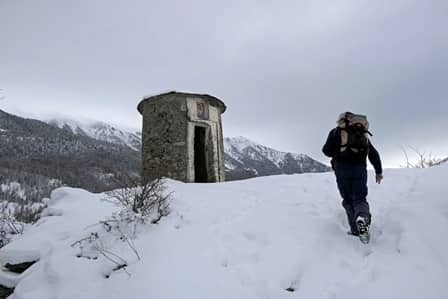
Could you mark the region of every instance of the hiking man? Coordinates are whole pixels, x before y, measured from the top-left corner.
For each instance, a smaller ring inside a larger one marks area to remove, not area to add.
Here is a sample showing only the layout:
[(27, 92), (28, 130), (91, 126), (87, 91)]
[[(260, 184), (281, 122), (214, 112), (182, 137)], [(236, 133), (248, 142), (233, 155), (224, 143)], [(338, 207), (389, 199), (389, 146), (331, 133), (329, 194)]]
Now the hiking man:
[(381, 160), (378, 152), (367, 137), (372, 134), (368, 131), (369, 124), (366, 116), (353, 114), (352, 112), (341, 113), (337, 122), (337, 127), (331, 130), (329, 134), (326, 142), (322, 150), (325, 155), (332, 158), (331, 164), (336, 176), (337, 184), (340, 193), (343, 199), (342, 204), (346, 212), (351, 234), (359, 236), (364, 243), (369, 242), (369, 226), (371, 222), (371, 216), (368, 203), (366, 197), (368, 193), (367, 180), (367, 165), (366, 161), (367, 157), (374, 168), (376, 173), (376, 181), (379, 185), (383, 178)]

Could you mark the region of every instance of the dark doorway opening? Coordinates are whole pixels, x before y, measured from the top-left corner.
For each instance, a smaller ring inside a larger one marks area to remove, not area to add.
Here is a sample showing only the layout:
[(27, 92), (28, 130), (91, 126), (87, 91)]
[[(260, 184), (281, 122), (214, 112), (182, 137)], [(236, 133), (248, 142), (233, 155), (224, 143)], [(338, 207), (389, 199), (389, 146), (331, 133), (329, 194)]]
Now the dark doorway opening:
[(208, 178), (206, 160), (206, 127), (197, 126), (195, 127), (194, 142), (194, 156), (195, 178), (195, 182), (201, 183), (208, 182)]

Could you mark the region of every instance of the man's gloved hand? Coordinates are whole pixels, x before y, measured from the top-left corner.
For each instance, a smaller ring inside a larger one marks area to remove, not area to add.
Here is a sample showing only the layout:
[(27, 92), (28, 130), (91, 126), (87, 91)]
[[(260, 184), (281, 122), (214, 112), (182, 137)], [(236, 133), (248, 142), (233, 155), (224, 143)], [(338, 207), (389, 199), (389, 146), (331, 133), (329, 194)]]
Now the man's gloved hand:
[(383, 175), (381, 174), (376, 174), (376, 183), (380, 184), (383, 179)]

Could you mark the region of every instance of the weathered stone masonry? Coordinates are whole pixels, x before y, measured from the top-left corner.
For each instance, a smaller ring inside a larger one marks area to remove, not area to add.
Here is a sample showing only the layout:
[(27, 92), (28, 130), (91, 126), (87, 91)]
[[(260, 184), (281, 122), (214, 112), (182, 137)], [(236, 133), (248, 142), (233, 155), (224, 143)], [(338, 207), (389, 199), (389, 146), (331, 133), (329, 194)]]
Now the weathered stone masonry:
[(145, 98), (138, 104), (138, 111), (143, 115), (142, 146), (143, 176), (145, 181), (160, 176), (164, 176), (186, 182), (224, 182), (223, 140), (221, 114), (226, 110), (226, 106), (221, 100), (209, 95), (173, 92)]

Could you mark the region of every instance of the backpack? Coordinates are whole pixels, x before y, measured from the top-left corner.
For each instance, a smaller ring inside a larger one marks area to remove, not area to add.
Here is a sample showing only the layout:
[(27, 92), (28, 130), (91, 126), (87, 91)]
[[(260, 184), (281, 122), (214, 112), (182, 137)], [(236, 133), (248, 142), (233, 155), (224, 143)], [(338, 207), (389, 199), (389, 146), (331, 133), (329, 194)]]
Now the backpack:
[(369, 123), (365, 115), (360, 115), (349, 112), (341, 114), (337, 122), (341, 141), (339, 154), (344, 157), (348, 158), (361, 159), (366, 157), (368, 153), (369, 146), (369, 142), (368, 135), (372, 136), (372, 134), (368, 131), (369, 127)]

